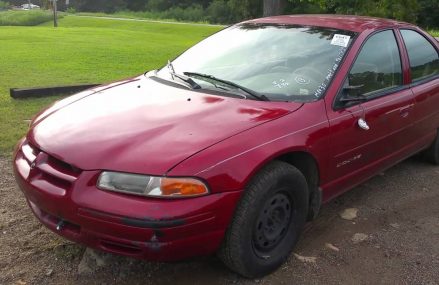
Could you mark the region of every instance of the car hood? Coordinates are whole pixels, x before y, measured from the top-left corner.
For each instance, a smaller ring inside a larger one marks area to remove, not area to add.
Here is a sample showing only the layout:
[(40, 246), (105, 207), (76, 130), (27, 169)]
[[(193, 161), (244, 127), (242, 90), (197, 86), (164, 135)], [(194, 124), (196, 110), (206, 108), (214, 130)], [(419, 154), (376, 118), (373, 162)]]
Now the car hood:
[(162, 175), (178, 163), (196, 153), (212, 145), (248, 129), (280, 117), (296, 110), (303, 105), (299, 103), (273, 102), (265, 102), (216, 96), (164, 84), (143, 76), (111, 85), (94, 92), (89, 91), (71, 97), (59, 102), (38, 116), (31, 127), (27, 139), (43, 151), (59, 159), (83, 170), (101, 169)]

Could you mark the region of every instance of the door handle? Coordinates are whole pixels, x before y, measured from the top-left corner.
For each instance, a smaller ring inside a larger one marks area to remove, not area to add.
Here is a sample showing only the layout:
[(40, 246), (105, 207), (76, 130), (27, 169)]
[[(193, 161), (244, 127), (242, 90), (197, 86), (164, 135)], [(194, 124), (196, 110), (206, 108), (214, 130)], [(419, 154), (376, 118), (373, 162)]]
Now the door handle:
[(367, 131), (370, 130), (370, 126), (368, 124), (365, 119), (361, 118), (359, 119), (358, 120), (358, 126), (362, 129)]
[(408, 116), (410, 112), (414, 105), (415, 104), (411, 104), (400, 108), (399, 111), (400, 115), (404, 118)]

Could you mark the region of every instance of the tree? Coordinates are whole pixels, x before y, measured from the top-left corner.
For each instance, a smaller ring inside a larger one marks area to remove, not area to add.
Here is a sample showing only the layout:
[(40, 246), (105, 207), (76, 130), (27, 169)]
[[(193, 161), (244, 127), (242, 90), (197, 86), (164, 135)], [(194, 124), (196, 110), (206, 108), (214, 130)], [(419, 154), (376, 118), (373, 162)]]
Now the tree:
[(147, 2), (148, 1), (140, 0), (126, 0), (126, 8), (133, 11), (140, 11), (145, 10)]
[(279, 15), (283, 13), (286, 6), (286, 1), (284, 0), (263, 0), (263, 16), (268, 16)]
[(208, 19), (210, 22), (217, 23), (229, 23), (233, 22), (233, 15), (231, 7), (228, 4), (225, 0), (214, 0), (209, 6), (206, 11), (208, 15)]
[[(364, 15), (380, 17), (389, 18), (411, 22), (416, 22), (418, 14), (419, 8), (418, 0), (370, 0), (366, 1), (362, 0), (353, 0), (349, 1), (345, 0), (298, 0), (301, 2), (307, 2), (319, 5), (326, 13), (330, 13), (360, 15)], [(435, 0), (420, 0), (431, 3)], [(297, 2), (297, 0), (288, 0), (291, 2)]]
[(419, 6), (418, 23), (422, 26), (428, 28), (439, 28), (439, 1), (429, 0), (418, 0)]
[[(165, 17), (191, 21), (200, 21), (207, 20), (218, 23), (231, 23), (263, 16), (279, 15), (284, 13), (293, 14), (316, 14), (320, 13), (364, 15), (389, 18), (415, 23), (427, 28), (439, 28), (439, 0), (310, 0), (183, 0), (70, 0), (70, 6), (78, 11), (93, 12), (104, 12), (111, 13), (126, 9), (133, 11), (152, 11), (158, 17)], [(52, 7), (49, 0), (31, 0), (32, 3), (47, 9)], [(30, 0), (0, 0), (18, 6)], [(66, 10), (65, 0), (58, 0), (58, 10)]]
[(259, 17), (262, 15), (262, 2), (259, 0), (230, 0), (227, 2), (233, 14), (233, 21), (235, 22), (248, 19)]
[(126, 2), (123, 0), (92, 0), (94, 1), (88, 0), (74, 0), (76, 1), (72, 1), (72, 4), (77, 11), (100, 12), (112, 13), (116, 11), (125, 9), (126, 7)]

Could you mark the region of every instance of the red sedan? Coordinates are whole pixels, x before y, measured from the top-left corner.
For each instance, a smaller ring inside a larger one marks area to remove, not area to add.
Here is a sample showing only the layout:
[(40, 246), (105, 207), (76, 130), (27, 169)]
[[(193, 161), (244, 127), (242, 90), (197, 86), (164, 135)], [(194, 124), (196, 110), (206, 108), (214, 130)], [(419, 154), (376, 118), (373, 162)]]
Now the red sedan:
[(383, 19), (347, 16), (311, 15), (272, 17), (249, 21), (229, 27), (199, 43), (162, 68), (131, 79), (89, 90), (60, 101), (36, 116), (26, 137), (20, 141), (16, 149), (14, 163), (16, 179), (36, 217), (47, 227), (63, 237), (103, 251), (152, 260), (169, 261), (217, 253), (228, 267), (246, 277), (263, 276), (278, 268), (290, 254), (305, 223), (316, 216), (322, 204), (402, 160), (421, 151), (431, 163), (439, 164), (439, 42), (417, 27), (406, 23)]

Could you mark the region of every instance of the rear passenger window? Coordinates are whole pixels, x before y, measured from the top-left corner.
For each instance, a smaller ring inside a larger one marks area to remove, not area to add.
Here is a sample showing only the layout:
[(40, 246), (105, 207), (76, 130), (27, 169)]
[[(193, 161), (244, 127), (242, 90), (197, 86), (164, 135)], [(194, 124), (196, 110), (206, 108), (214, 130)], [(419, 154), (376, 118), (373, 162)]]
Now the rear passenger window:
[(355, 87), (359, 95), (370, 95), (373, 93), (384, 91), (402, 85), (402, 70), (399, 49), (393, 31), (387, 30), (374, 35), (367, 40), (357, 58), (349, 74), (348, 81), (349, 86)]
[(411, 72), (412, 81), (418, 81), (439, 74), (439, 56), (436, 50), (427, 39), (417, 32), (412, 30), (400, 30), (405, 43), (407, 50), (410, 62)]

